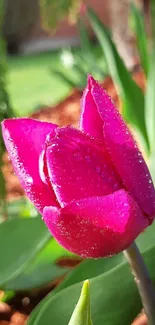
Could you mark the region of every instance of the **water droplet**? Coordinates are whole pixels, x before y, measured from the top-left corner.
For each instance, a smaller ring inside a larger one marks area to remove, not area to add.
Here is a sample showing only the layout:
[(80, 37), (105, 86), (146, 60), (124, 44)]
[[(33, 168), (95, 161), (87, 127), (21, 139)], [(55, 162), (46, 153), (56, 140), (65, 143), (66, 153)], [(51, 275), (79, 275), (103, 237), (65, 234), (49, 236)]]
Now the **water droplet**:
[(33, 184), (33, 180), (31, 176), (26, 176), (26, 179), (27, 183), (32, 184)]
[(99, 173), (100, 173), (101, 168), (99, 167), (101, 166), (97, 166), (96, 168), (96, 172)]
[(87, 162), (90, 162), (91, 161), (91, 157), (90, 156), (86, 156), (85, 158)]
[(81, 161), (83, 158), (83, 156), (79, 153), (75, 152), (77, 153), (74, 153), (74, 156), (77, 161)]
[(53, 147), (57, 147), (58, 145), (58, 143), (54, 143), (50, 146), (53, 148)]

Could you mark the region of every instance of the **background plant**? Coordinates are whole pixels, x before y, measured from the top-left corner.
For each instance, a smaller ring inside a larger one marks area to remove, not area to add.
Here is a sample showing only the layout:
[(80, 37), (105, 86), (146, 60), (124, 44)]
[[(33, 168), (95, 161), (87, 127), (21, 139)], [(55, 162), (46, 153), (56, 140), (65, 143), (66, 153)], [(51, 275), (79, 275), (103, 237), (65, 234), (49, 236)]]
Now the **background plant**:
[[(0, 288), (6, 292), (12, 290), (16, 292), (41, 287), (60, 276), (67, 275), (60, 285), (45, 298), (32, 313), (29, 321), (29, 325), (51, 324), (51, 319), (54, 324), (66, 325), (69, 320), (79, 296), (81, 288), (81, 282), (87, 278), (91, 278), (92, 315), (94, 325), (104, 323), (111, 325), (115, 319), (115, 324), (120, 324), (120, 319), (124, 325), (129, 324), (140, 311), (141, 305), (134, 283), (122, 254), (109, 259), (85, 260), (73, 270), (57, 266), (58, 258), (68, 256), (68, 252), (61, 248), (48, 233), (35, 210), (24, 201), (9, 204), (9, 215), (13, 217), (5, 223), (0, 225), (0, 247), (4, 248), (0, 252), (0, 261), (2, 261), (0, 269)], [(154, 53), (148, 43), (143, 20), (140, 12), (134, 6), (133, 13), (138, 47), (141, 59), (141, 63), (148, 81), (146, 96), (132, 79), (131, 73), (127, 70), (116, 49), (109, 32), (99, 21), (98, 17), (89, 9), (88, 16), (104, 51), (103, 60), (106, 60), (106, 68), (98, 67), (95, 55), (91, 55), (94, 43), (90, 42), (83, 21), (81, 27), (81, 53), (72, 54), (74, 62), (73, 69), (75, 73), (79, 73), (79, 82), (67, 78), (65, 82), (69, 81), (72, 87), (83, 88), (87, 72), (91, 72), (98, 79), (102, 81), (105, 75), (105, 70), (109, 71), (114, 81), (123, 105), (123, 114), (127, 121), (137, 130), (149, 156), (152, 168), (152, 173), (154, 177), (154, 161), (155, 157), (154, 148), (154, 114), (155, 110), (154, 103)], [(154, 225), (138, 238), (137, 242), (143, 254), (153, 280), (155, 280), (154, 271), (154, 249)], [(13, 116), (6, 86), (6, 76), (5, 47), (3, 41), (0, 54), (3, 55), (2, 66), (2, 84), (1, 89), (3, 89), (2, 106), (3, 118)], [(54, 22), (55, 25), (68, 9), (64, 10)], [(51, 70), (62, 78), (67, 76), (55, 71)], [(152, 0), (152, 11), (154, 9)], [(68, 1), (68, 8), (71, 6)], [(123, 310), (119, 307), (123, 305)], [(49, 9), (45, 12), (50, 13)]]
[[(77, 283), (87, 278), (91, 278), (92, 310), (92, 318), (95, 325), (104, 323), (109, 324), (120, 324), (120, 318), (123, 325), (130, 324), (141, 308), (140, 301), (133, 281), (130, 276), (128, 268), (121, 253), (114, 258), (94, 261), (88, 260), (82, 262), (76, 269), (71, 272), (55, 291), (50, 294), (36, 309), (32, 314), (28, 325), (37, 324), (41, 325), (45, 323), (49, 324), (52, 317), (54, 322), (58, 324), (67, 323), (78, 295), (80, 287)], [(143, 20), (140, 13), (137, 8), (133, 7), (132, 11), (135, 24), (137, 43), (143, 68), (147, 79), (147, 89), (145, 95), (133, 80), (131, 74), (126, 68), (116, 49), (109, 32), (90, 8), (88, 11), (88, 17), (103, 49), (108, 68), (116, 86), (123, 105), (122, 110), (125, 118), (138, 132), (148, 154), (150, 159), (154, 159), (153, 155), (154, 151), (154, 118), (152, 118), (155, 111), (154, 102), (154, 71), (153, 67), (154, 59), (154, 50), (148, 48), (148, 44)], [(143, 234), (136, 240), (143, 255), (150, 272), (154, 281), (154, 225)], [(53, 312), (59, 308), (58, 307), (61, 300), (61, 315), (65, 315), (65, 319)], [(152, 124), (151, 127), (148, 127), (148, 118)], [(119, 307), (123, 304), (123, 310)], [(69, 302), (66, 304), (67, 298)], [(154, 9), (152, 6), (152, 13)]]
[[(6, 55), (6, 51), (5, 44), (4, 40), (2, 36), (3, 13), (3, 0), (0, 0), (0, 122), (4, 119), (6, 118), (13, 117), (13, 113), (12, 108), (10, 102), (9, 95), (7, 89), (7, 72)], [(5, 182), (2, 171), (3, 161), (2, 159), (4, 151), (5, 150), (2, 137), (1, 130), (0, 131), (0, 185), (1, 183), (0, 190), (0, 207), (2, 211), (0, 211), (0, 214), (2, 214), (4, 219), (6, 216), (6, 207), (5, 198), (6, 194), (5, 189)]]
[[(92, 41), (83, 18), (78, 18), (78, 26), (80, 41), (80, 50), (78, 51), (70, 48), (66, 50), (62, 51), (62, 54), (60, 58), (63, 64), (66, 68), (65, 72), (54, 69), (51, 69), (52, 75), (53, 73), (70, 86), (77, 89), (82, 90), (84, 89), (87, 80), (87, 76), (90, 72), (96, 79), (102, 82), (104, 79), (107, 72), (107, 68), (105, 64), (104, 56), (102, 54), (102, 60), (97, 60), (97, 53), (93, 51), (94, 45), (94, 41)], [(67, 76), (66, 72), (67, 68), (72, 70), (73, 74), (75, 78)]]
[[(137, 130), (140, 137), (141, 144), (143, 144), (146, 151), (149, 156), (151, 162), (150, 165), (153, 177), (154, 179), (154, 163), (152, 162), (154, 159), (154, 141), (155, 137), (154, 133), (155, 127), (155, 112), (154, 93), (155, 85), (154, 81), (155, 77), (154, 70), (154, 62), (155, 58), (154, 49), (154, 19), (152, 19), (152, 27), (153, 25), (152, 34), (152, 45), (148, 38), (145, 29), (144, 20), (140, 11), (132, 4), (132, 14), (137, 42), (137, 47), (139, 54), (141, 65), (145, 75), (146, 81), (146, 90), (144, 94), (132, 78), (132, 74), (127, 70), (121, 58), (116, 49), (116, 47), (109, 33), (106, 28), (101, 22), (92, 9), (88, 9), (88, 17), (103, 51), (108, 68), (122, 102), (122, 113), (127, 122)], [(154, 11), (154, 0), (151, 4), (152, 14), (152, 18)]]

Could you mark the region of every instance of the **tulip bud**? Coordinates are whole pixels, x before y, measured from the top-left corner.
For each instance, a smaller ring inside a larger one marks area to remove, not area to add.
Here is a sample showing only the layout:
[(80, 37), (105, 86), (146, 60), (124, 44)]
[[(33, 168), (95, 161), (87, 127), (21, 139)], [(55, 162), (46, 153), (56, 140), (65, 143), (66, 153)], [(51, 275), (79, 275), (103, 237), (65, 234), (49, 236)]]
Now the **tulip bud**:
[(69, 323), (68, 325), (92, 325), (91, 317), (90, 312), (90, 297), (89, 286), (89, 282), (87, 279), (83, 284), (80, 297), (78, 302), (73, 313)]

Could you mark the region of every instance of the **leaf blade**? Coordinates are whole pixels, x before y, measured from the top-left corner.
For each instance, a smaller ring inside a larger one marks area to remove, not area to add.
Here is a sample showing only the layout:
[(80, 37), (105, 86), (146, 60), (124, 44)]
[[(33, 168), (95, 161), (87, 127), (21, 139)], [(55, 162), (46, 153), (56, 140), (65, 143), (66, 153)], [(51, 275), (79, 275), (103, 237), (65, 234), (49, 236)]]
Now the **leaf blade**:
[(90, 312), (90, 300), (89, 285), (89, 281), (87, 280), (85, 281), (84, 281), (80, 296), (80, 297), (76, 306), (73, 313), (68, 325), (92, 325), (91, 317)]
[(136, 83), (135, 83), (118, 53), (115, 45), (110, 36), (110, 34), (107, 29), (100, 20), (92, 9), (89, 8), (87, 12), (87, 16), (98, 39), (103, 51), (108, 67), (111, 76), (115, 84), (122, 101), (123, 105), (122, 113), (126, 121), (132, 124), (141, 134), (143, 138), (143, 144), (149, 152), (149, 145), (148, 138), (145, 121), (144, 110), (144, 95), (142, 91)]
[[(114, 257), (110, 259), (102, 259), (100, 262), (100, 271), (98, 272), (99, 263), (98, 260), (92, 262), (92, 266), (94, 262), (94, 269), (91, 275), (92, 279), (90, 280), (91, 286), (91, 301), (92, 318), (95, 325), (105, 324), (108, 325), (120, 325), (120, 318), (122, 325), (130, 325), (136, 315), (140, 312), (141, 304), (137, 289), (129, 268), (121, 253), (119, 258)], [(72, 272), (73, 276), (68, 277), (66, 285), (61, 287), (61, 291), (56, 291), (56, 293), (51, 292), (32, 313), (28, 322), (28, 325), (42, 325), (46, 323), (46, 325), (50, 324), (51, 318), (52, 318), (54, 324), (60, 325), (66, 325), (70, 318), (74, 305), (78, 298), (81, 285), (79, 282), (87, 278), (90, 274), (91, 265), (89, 260), (86, 260)], [(137, 241), (139, 247), (144, 256), (144, 258), (149, 269), (152, 277), (155, 281), (154, 266), (155, 268), (155, 242), (154, 238), (155, 224), (151, 226), (144, 233), (140, 235)], [(56, 312), (59, 305), (59, 316)], [(77, 277), (78, 269), (79, 269), (78, 279)], [(109, 264), (106, 266), (107, 260)], [(82, 264), (86, 266), (82, 268)], [(95, 262), (96, 264), (96, 271), (95, 268)]]
[(0, 268), (0, 283), (2, 289), (8, 281), (13, 280), (16, 276), (20, 274), (30, 261), (35, 255), (46, 243), (50, 237), (49, 233), (42, 221), (40, 217), (36, 218), (26, 219), (16, 219), (10, 220), (0, 224), (0, 247), (3, 249), (0, 249), (0, 259), (1, 263)]

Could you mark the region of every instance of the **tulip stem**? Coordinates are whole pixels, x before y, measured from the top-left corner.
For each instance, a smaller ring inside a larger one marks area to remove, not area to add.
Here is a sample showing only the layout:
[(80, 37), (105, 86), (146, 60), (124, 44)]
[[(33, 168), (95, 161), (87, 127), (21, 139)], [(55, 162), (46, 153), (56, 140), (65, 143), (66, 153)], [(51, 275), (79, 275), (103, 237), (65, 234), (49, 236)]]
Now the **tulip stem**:
[(148, 324), (151, 325), (155, 325), (155, 291), (146, 266), (144, 262), (143, 258), (136, 244), (134, 242), (129, 248), (124, 251), (124, 254), (131, 268), (134, 278), (135, 281), (137, 285), (141, 299), (144, 309), (145, 312), (148, 319)]

